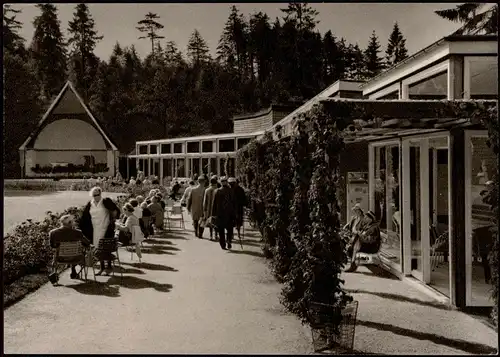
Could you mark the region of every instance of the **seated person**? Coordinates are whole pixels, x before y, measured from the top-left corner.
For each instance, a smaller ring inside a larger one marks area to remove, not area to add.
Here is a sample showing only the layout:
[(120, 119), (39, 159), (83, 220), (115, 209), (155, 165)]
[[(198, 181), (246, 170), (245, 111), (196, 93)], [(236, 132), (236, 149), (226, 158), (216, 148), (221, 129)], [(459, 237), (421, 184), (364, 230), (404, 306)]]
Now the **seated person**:
[(150, 234), (154, 234), (154, 230), (152, 233), (152, 226), (151, 221), (152, 223), (152, 217), (151, 219), (152, 214), (148, 207), (147, 202), (143, 201), (140, 206), (142, 210), (142, 216), (139, 220), (140, 226), (142, 230), (145, 237), (145, 238), (149, 237)]
[(151, 212), (152, 217), (154, 226), (159, 230), (163, 229), (163, 224), (164, 212), (159, 202), (160, 201), (158, 196), (153, 196), (151, 200), (153, 202), (147, 206)]
[(139, 262), (142, 257), (140, 246), (141, 240), (142, 242), (143, 237), (134, 235), (136, 227), (140, 227), (139, 219), (134, 215), (134, 208), (130, 203), (126, 203), (123, 210), (126, 219), (125, 223), (116, 222), (115, 226), (118, 231), (125, 232), (133, 238), (131, 243), (135, 245), (136, 251), (137, 256), (139, 257)]
[(361, 224), (363, 220), (364, 214), (362, 209), (359, 204), (354, 205), (352, 209), (353, 214), (350, 221), (342, 228), (345, 230), (347, 230), (355, 234), (359, 231)]
[[(74, 220), (73, 216), (69, 215), (65, 215), (60, 218), (61, 227), (51, 230), (49, 233), (50, 247), (56, 249), (53, 264), (55, 265), (56, 260), (58, 257), (60, 242), (69, 242), (80, 241), (84, 247), (90, 247), (90, 241), (85, 237), (81, 231), (74, 228)], [(76, 264), (72, 264), (71, 269), (71, 279), (77, 279)]]
[(381, 238), (379, 226), (374, 213), (372, 211), (368, 211), (365, 215), (363, 221), (360, 226), (359, 231), (354, 237), (348, 249), (348, 257), (350, 260), (350, 266), (344, 272), (354, 272), (357, 268), (355, 260), (357, 253), (363, 253), (374, 254), (379, 251), (381, 244)]

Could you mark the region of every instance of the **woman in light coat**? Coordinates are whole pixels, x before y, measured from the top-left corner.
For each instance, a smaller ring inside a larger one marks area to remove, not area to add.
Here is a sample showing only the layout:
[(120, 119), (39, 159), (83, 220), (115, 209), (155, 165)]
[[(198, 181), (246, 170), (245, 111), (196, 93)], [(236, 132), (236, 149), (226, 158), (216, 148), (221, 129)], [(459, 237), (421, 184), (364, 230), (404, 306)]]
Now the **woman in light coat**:
[(200, 221), (203, 217), (203, 201), (205, 190), (204, 181), (205, 181), (203, 176), (199, 176), (198, 181), (198, 185), (193, 188), (190, 193), (187, 200), (187, 209), (191, 214), (196, 237), (202, 238), (204, 228), (200, 226)]

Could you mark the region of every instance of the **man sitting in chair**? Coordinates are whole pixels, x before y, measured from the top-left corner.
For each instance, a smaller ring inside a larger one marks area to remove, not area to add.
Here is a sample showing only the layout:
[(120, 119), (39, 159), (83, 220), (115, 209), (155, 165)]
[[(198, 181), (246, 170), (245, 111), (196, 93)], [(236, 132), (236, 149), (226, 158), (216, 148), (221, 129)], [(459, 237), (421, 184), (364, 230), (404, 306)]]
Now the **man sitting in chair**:
[[(74, 228), (74, 221), (73, 216), (69, 215), (63, 215), (60, 219), (61, 227), (54, 229), (49, 232), (49, 236), (50, 244), (51, 248), (56, 249), (53, 263), (55, 263), (58, 257), (58, 249), (60, 245), (60, 242), (69, 242), (80, 241), (84, 247), (90, 247), (90, 241), (85, 237), (81, 231)], [(79, 276), (76, 271), (76, 265), (71, 265), (71, 279), (75, 279)]]
[(372, 211), (368, 211), (365, 215), (359, 229), (359, 232), (354, 237), (348, 249), (348, 256), (351, 260), (350, 266), (344, 272), (353, 272), (357, 269), (356, 260), (356, 253), (364, 253), (373, 254), (378, 253), (381, 245), (381, 238), (379, 226), (374, 213)]

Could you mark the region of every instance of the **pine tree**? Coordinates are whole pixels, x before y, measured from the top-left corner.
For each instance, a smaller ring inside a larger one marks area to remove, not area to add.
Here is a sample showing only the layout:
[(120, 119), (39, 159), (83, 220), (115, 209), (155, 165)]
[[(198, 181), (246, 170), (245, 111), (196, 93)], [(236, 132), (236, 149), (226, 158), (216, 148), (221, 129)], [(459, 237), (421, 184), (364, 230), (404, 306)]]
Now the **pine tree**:
[(12, 8), (9, 4), (4, 4), (3, 25), (3, 47), (4, 51), (10, 51), (13, 53), (19, 53), (24, 50), (24, 39), (18, 34), (18, 30), (22, 28), (22, 23), (17, 20), (16, 17), (21, 11)]
[(362, 51), (357, 43), (354, 45), (350, 44), (347, 49), (346, 55), (348, 58), (347, 71), (346, 78), (353, 80), (363, 80), (365, 77), (365, 69), (366, 65), (365, 62), (365, 58)]
[(434, 12), (441, 17), (454, 22), (458, 22), (464, 25), (454, 33), (456, 34), (461, 35), (473, 35), (482, 33), (485, 34), (498, 34), (498, 3), (486, 9), (485, 8), (486, 4), (478, 3), (466, 3), (457, 6), (453, 9), (439, 10)]
[(30, 50), (32, 59), (33, 59), (37, 78), (41, 86), (41, 96), (42, 100), (49, 100), (61, 90), (67, 79), (66, 74), (67, 65), (66, 60), (66, 49), (57, 14), (57, 9), (55, 5), (51, 4), (37, 4), (36, 7), (41, 10), (41, 14), (34, 19), (33, 23), (35, 30)]
[(182, 54), (178, 48), (176, 43), (173, 41), (168, 41), (165, 45), (164, 51), (165, 53), (166, 64), (169, 66), (179, 66), (183, 65), (184, 60), (183, 59)]
[(71, 77), (77, 88), (85, 99), (89, 99), (89, 90), (91, 86), (92, 80), (96, 74), (99, 61), (94, 52), (97, 43), (104, 37), (99, 35), (95, 29), (95, 23), (91, 15), (88, 6), (84, 3), (76, 5), (72, 21), (69, 22), (68, 31), (71, 35), (67, 42), (70, 47), (70, 59)]
[(380, 51), (380, 47), (381, 47), (376, 34), (375, 31), (373, 31), (369, 41), (369, 43), (364, 53), (365, 57), (365, 61), (366, 75), (368, 78), (372, 78), (381, 72), (384, 68), (382, 59), (379, 55)]
[(266, 13), (258, 12), (251, 15), (249, 23), (250, 28), (249, 33), (249, 50), (252, 56), (251, 64), (252, 72), (255, 65), (259, 84), (262, 85), (262, 83), (266, 81), (270, 74), (272, 53), (271, 40), (272, 33), (271, 26), (269, 22), (269, 18)]
[(231, 8), (229, 17), (224, 27), (217, 49), (217, 60), (221, 63), (228, 69), (237, 72), (239, 79), (246, 79), (249, 67), (247, 61), (248, 39), (248, 26), (243, 15), (239, 11), (237, 7), (234, 4)]
[(405, 59), (408, 55), (406, 47), (406, 40), (404, 39), (397, 22), (394, 25), (393, 30), (389, 38), (389, 39), (386, 51), (386, 66), (390, 67), (396, 64)]
[(280, 10), (285, 13), (284, 22), (293, 22), (296, 26), (299, 31), (312, 31), (316, 26), (319, 22), (315, 17), (320, 13), (308, 5), (308, 3), (289, 3), (287, 8)]
[(151, 42), (151, 53), (154, 54), (155, 41), (166, 37), (158, 35), (158, 31), (164, 28), (164, 26), (155, 20), (160, 19), (160, 16), (154, 13), (148, 12), (145, 16), (145, 18), (137, 23), (141, 26), (136, 27), (139, 31), (147, 34), (144, 36), (140, 36), (139, 39), (145, 39), (149, 38)]
[(187, 47), (187, 54), (190, 59), (194, 65), (199, 65), (208, 62), (210, 58), (209, 53), (209, 49), (207, 44), (197, 29), (195, 29), (190, 38)]

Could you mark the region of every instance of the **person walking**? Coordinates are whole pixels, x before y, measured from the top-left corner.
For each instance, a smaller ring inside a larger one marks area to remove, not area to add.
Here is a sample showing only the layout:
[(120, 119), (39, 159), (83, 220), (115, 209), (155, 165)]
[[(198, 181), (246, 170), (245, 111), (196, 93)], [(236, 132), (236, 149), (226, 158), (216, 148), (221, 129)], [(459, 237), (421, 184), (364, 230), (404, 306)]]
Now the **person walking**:
[(191, 213), (195, 233), (195, 237), (202, 238), (204, 228), (200, 226), (200, 222), (203, 217), (203, 202), (205, 190), (205, 178), (201, 174), (198, 178), (198, 185), (194, 187), (191, 191), (189, 196), (187, 200), (187, 210)]
[[(213, 213), (216, 218), (216, 224), (218, 228), (220, 246), (224, 250), (231, 249), (232, 247), (233, 232), (236, 218), (236, 202), (233, 190), (229, 187), (227, 177), (222, 177), (220, 181), (222, 187), (215, 192), (215, 195), (213, 209)], [(225, 247), (227, 242), (227, 248)]]
[(238, 237), (241, 240), (241, 227), (243, 226), (244, 214), (244, 208), (247, 204), (246, 195), (244, 190), (239, 184), (238, 180), (232, 177), (228, 181), (230, 185), (234, 192), (234, 196), (236, 201), (236, 216), (235, 223), (237, 231)]
[(100, 239), (105, 237), (110, 238), (114, 238), (114, 225), (115, 219), (119, 218), (120, 214), (120, 210), (110, 198), (102, 198), (102, 192), (101, 188), (96, 186), (90, 190), (90, 195), (92, 198), (87, 204), (84, 209), (79, 223), (79, 227), (83, 234), (90, 240), (92, 244), (97, 245)]
[(191, 191), (195, 186), (196, 185), (194, 180), (190, 180), (189, 183), (189, 185), (185, 190), (181, 199), (181, 206), (186, 207), (187, 205), (187, 200), (191, 192)]
[[(213, 233), (214, 229), (212, 220), (214, 220), (213, 216), (213, 207), (215, 195), (217, 189), (217, 178), (215, 175), (210, 178), (210, 186), (205, 190), (203, 202), (203, 206), (204, 218), (206, 222), (209, 222), (208, 226), (210, 231), (210, 240), (214, 239), (213, 238)], [(215, 234), (215, 239), (217, 239), (218, 235), (216, 229)]]

